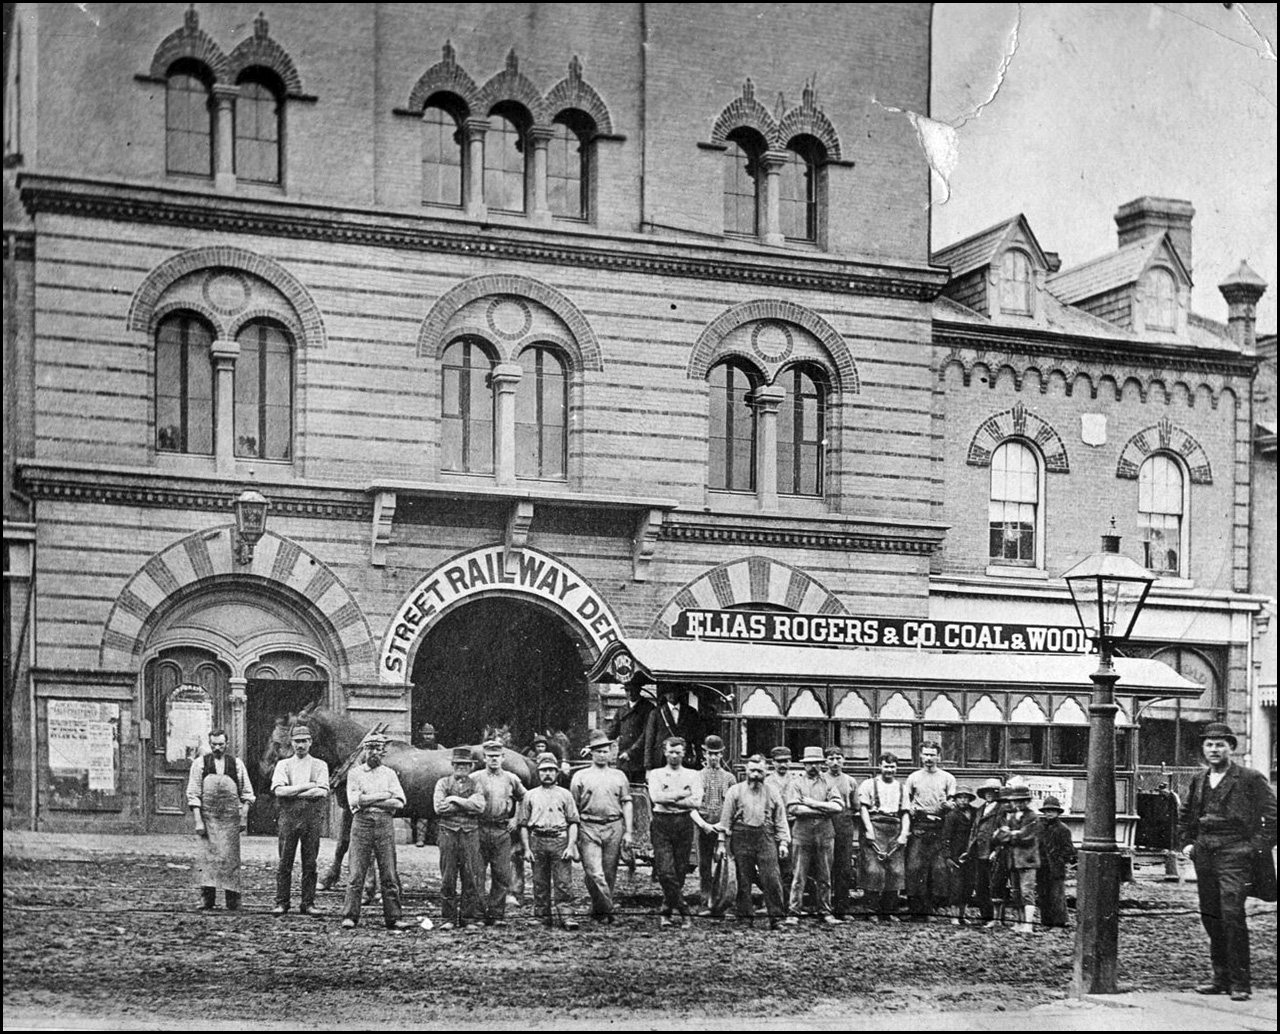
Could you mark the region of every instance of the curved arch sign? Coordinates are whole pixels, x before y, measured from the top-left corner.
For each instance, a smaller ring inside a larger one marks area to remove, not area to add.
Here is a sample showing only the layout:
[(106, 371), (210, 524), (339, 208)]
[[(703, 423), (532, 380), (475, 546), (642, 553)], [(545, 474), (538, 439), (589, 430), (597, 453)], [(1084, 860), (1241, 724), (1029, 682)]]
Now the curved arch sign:
[(499, 594), (532, 597), (557, 609), (579, 632), (583, 641), (592, 644), (598, 651), (621, 638), (621, 625), (600, 594), (577, 572), (553, 556), (528, 547), (512, 558), (511, 566), (506, 565), (504, 545), (493, 545), (463, 553), (428, 573), (405, 598), (392, 619), (383, 641), (379, 662), (380, 679), (384, 682), (401, 684), (409, 677), (409, 660), (418, 641), (446, 609), (470, 597)]

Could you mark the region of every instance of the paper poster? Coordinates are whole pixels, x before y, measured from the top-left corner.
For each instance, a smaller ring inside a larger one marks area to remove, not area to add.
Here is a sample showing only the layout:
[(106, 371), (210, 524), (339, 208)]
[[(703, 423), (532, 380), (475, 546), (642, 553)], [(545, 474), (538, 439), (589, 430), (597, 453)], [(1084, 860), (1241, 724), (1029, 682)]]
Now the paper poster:
[(48, 700), (46, 709), (49, 770), (56, 798), (73, 797), (86, 792), (115, 796), (117, 789), (117, 762), (120, 719), (120, 704), (84, 701)]
[(166, 761), (170, 763), (189, 762), (202, 753), (207, 745), (208, 735), (213, 726), (213, 700), (202, 687), (188, 684), (177, 687), (170, 695), (166, 703), (166, 728), (165, 749)]

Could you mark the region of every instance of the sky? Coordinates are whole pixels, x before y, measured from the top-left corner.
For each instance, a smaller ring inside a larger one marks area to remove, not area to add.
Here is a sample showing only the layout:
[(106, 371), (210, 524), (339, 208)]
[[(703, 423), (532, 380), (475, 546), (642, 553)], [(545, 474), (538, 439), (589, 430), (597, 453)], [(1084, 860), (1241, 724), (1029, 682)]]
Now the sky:
[(1244, 260), (1271, 285), (1259, 304), (1258, 333), (1277, 330), (1277, 81), (1275, 4), (936, 4), (934, 9), (932, 118), (942, 126), (921, 126), (922, 138), (934, 141), (933, 246), (940, 249), (1021, 211), (1044, 249), (1061, 253), (1065, 269), (1116, 249), (1115, 211), (1123, 203), (1144, 195), (1180, 198), (1193, 202), (1193, 310), (1224, 322), (1227, 308), (1216, 286)]

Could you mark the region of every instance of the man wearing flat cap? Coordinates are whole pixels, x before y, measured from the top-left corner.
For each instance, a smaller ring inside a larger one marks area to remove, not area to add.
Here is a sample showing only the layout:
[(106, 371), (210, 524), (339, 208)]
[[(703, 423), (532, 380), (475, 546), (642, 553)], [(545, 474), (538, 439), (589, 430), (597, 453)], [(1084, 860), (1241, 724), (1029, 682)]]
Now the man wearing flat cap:
[(329, 775), (327, 763), (310, 755), (312, 740), (310, 729), (304, 725), (295, 725), (290, 733), (294, 756), (276, 763), (270, 788), (278, 803), (278, 857), (275, 906), (272, 915), (282, 916), (289, 910), (292, 874), (295, 857), (301, 844), (302, 876), (299, 913), (308, 915), (316, 913), (317, 859), (329, 791)]
[[(433, 801), (438, 823), (438, 843), (442, 884), (441, 888), (442, 930), (462, 929), (479, 922), (481, 916), (482, 866), (479, 843), (479, 820), (486, 807), (486, 795), (473, 777), (475, 760), (470, 747), (455, 747), (452, 752), (452, 773), (436, 782)], [(461, 899), (458, 894), (459, 881), (462, 888)]]
[(737, 782), (736, 776), (723, 765), (725, 744), (719, 735), (708, 735), (703, 742), (704, 765), (701, 771), (703, 795), (699, 808), (691, 813), (696, 828), (700, 889), (700, 916), (709, 917), (722, 915), (729, 902), (722, 902), (718, 908), (714, 898), (715, 853), (720, 841), (721, 832), (718, 824), (727, 790)]
[(558, 924), (566, 930), (577, 930), (578, 924), (566, 907), (573, 902), (571, 862), (576, 855), (580, 818), (572, 794), (558, 784), (561, 763), (553, 753), (545, 752), (536, 761), (540, 785), (529, 791), (522, 802), (519, 821), (524, 852), (531, 859), (535, 917), (548, 926)]
[(577, 808), (580, 820), (578, 843), (585, 885), (592, 904), (592, 918), (599, 922), (614, 923), (616, 909), (613, 896), (623, 844), (634, 846), (634, 815), (630, 783), (626, 775), (610, 765), (611, 746), (615, 742), (602, 732), (595, 732), (587, 745), (592, 765), (575, 773), (571, 780), (570, 793)]
[(353, 814), (350, 838), (350, 877), (344, 902), (342, 927), (349, 929), (357, 925), (360, 915), (363, 886), (370, 866), (376, 858), (380, 881), (385, 925), (390, 929), (408, 929), (414, 924), (403, 920), (396, 864), (394, 814), (405, 806), (405, 794), (396, 773), (382, 762), (387, 746), (386, 736), (371, 733), (362, 743), (362, 762), (351, 767), (347, 777), (347, 802)]
[(1209, 937), (1212, 979), (1195, 987), (1195, 992), (1208, 995), (1229, 994), (1234, 1001), (1249, 1001), (1251, 994), (1250, 949), (1245, 904), (1252, 882), (1254, 852), (1270, 852), (1277, 842), (1277, 806), (1275, 793), (1263, 774), (1232, 762), (1238, 739), (1227, 724), (1211, 722), (1202, 732), (1202, 750), (1208, 768), (1193, 777), (1179, 816), (1178, 833), (1183, 853), (1195, 866), (1201, 918)]
[[(484, 794), (485, 806), (479, 817), (478, 844), (480, 863), (477, 888), (484, 905), (484, 921), (486, 926), (506, 926), (505, 910), (512, 883), (512, 835), (515, 831), (518, 806), (527, 792), (524, 785), (515, 775), (503, 768), (505, 748), (501, 740), (490, 740), (483, 745), (484, 767), (471, 778)], [(485, 892), (486, 874), (491, 874), (487, 896)]]

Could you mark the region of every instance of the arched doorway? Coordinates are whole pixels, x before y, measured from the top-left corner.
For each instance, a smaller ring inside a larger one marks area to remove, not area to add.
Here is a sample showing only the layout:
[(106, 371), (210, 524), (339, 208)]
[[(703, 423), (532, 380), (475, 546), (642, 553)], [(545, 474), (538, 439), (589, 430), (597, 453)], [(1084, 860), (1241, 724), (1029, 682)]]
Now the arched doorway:
[(434, 724), (441, 744), (454, 745), (479, 742), (487, 726), (509, 726), (514, 748), (524, 751), (535, 733), (547, 730), (565, 731), (574, 750), (586, 742), (590, 701), (582, 656), (563, 619), (543, 606), (513, 597), (493, 596), (472, 600), (449, 611), (430, 628), (417, 652), (412, 669), (412, 720), (415, 731), (425, 720)]

